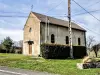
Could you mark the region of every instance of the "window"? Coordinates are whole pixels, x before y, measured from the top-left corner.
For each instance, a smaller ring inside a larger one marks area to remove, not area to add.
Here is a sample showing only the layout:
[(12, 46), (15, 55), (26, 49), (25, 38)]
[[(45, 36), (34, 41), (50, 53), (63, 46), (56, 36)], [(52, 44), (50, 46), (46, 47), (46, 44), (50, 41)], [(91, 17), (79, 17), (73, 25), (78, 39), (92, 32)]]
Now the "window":
[(81, 40), (82, 39), (78, 38), (78, 45), (81, 45)]
[(32, 30), (32, 28), (30, 28), (29, 31), (30, 33)]
[(51, 36), (51, 43), (55, 43), (55, 37), (53, 33)]
[(69, 38), (70, 37), (66, 36), (66, 44), (69, 44)]

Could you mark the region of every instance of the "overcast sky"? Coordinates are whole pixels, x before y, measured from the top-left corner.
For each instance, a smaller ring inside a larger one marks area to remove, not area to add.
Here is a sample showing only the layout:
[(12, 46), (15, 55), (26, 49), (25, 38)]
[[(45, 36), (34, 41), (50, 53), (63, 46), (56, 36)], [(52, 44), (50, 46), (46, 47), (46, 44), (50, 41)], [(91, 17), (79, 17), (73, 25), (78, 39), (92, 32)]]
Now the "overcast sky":
[[(68, 4), (67, 0), (0, 0), (0, 41), (3, 40), (6, 36), (10, 36), (14, 41), (18, 41), (23, 39), (23, 28), (27, 19), (27, 17), (29, 14), (31, 10), (31, 6), (33, 5), (33, 7), (32, 11), (39, 13), (44, 14), (58, 18), (64, 19), (67, 20), (67, 17), (64, 16), (68, 14), (67, 11), (67, 2)], [(87, 30), (87, 36), (94, 36), (95, 38), (98, 42), (100, 41), (99, 36), (100, 38), (100, 21), (97, 20), (100, 20), (100, 0), (74, 0), (77, 2), (88, 11), (90, 12), (91, 11), (95, 11), (90, 13), (93, 15), (93, 16), (89, 14), (84, 10), (76, 4), (74, 3), (76, 2), (71, 1), (71, 8), (72, 20)], [(16, 16), (25, 16), (23, 17), (15, 17)], [(96, 19), (93, 17), (94, 15), (96, 18), (98, 19)], [(12, 15), (13, 17), (11, 17)]]

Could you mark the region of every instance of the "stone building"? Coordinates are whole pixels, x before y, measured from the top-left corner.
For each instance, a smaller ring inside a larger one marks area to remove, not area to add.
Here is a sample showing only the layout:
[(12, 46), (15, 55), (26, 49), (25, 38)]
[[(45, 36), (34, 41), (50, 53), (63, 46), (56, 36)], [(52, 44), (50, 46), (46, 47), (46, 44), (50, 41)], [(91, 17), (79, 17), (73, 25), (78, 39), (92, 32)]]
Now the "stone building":
[[(29, 16), (24, 27), (24, 33), (23, 48), (23, 54), (26, 55), (31, 55), (38, 56), (40, 53), (40, 45), (44, 43), (49, 43), (56, 44), (67, 45), (69, 44), (69, 40), (68, 36), (69, 36), (68, 32), (69, 34), (68, 29), (68, 21), (63, 21), (65, 20), (58, 19), (48, 16), (33, 12), (32, 11), (29, 15)], [(86, 30), (81, 27), (78, 25), (72, 22), (72, 35), (73, 45), (78, 46), (78, 45), (81, 46), (86, 46)]]

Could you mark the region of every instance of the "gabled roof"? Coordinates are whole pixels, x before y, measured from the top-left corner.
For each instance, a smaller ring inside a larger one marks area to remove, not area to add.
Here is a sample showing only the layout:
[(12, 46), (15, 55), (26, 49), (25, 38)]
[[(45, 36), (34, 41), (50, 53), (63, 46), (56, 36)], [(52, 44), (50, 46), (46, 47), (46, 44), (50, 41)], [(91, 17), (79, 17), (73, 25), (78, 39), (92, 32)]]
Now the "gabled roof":
[[(68, 21), (63, 20), (55, 18), (41, 14), (35, 12), (31, 12), (42, 22), (46, 22), (46, 18), (50, 19), (49, 20), (49, 23), (54, 24), (61, 26), (68, 27)], [(87, 31), (78, 25), (72, 22), (71, 21), (72, 28), (75, 29), (82, 30), (83, 31)]]

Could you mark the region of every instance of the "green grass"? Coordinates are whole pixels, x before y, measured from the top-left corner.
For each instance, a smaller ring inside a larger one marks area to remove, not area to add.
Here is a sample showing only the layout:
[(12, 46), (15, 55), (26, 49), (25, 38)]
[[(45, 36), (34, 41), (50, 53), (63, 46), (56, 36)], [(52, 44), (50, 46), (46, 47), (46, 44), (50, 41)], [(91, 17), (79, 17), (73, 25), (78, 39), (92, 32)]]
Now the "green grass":
[(39, 71), (44, 72), (42, 71), (53, 73), (64, 75), (100, 75), (100, 69), (89, 69), (81, 70), (77, 69), (76, 64), (76, 63), (80, 63), (81, 61), (81, 59), (75, 60), (65, 59), (67, 60), (46, 60), (42, 58), (36, 58), (28, 56), (26, 56), (15, 54), (0, 54), (0, 66), (5, 66), (19, 68), (25, 69), (29, 69), (35, 71)]

